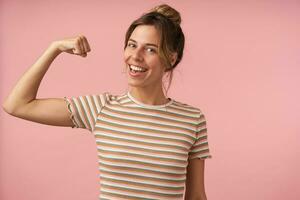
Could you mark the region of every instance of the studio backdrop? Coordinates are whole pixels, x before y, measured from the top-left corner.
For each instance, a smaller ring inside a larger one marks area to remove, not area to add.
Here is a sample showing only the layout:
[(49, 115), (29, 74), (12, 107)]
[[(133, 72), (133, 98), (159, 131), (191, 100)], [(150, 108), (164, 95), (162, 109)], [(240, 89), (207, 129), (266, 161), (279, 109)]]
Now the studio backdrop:
[[(123, 50), (126, 30), (134, 19), (156, 5), (166, 3), (175, 8), (181, 13), (183, 30), (186, 38), (183, 59), (174, 72), (174, 78), (167, 96), (200, 108), (206, 116), (209, 146), (213, 158), (205, 161), (205, 187), (208, 200), (295, 200), (300, 199), (299, 183), (300, 179), (300, 124), (300, 55), (300, 2), (287, 0), (235, 1), (227, 0), (205, 1), (191, 0), (158, 1), (122, 0), (101, 1), (95, 0), (75, 1), (1, 0), (0, 5), (0, 95), (1, 104), (25, 71), (37, 60), (53, 41), (82, 34), (87, 37), (91, 47), (91, 51), (86, 58), (65, 53), (60, 54), (53, 62), (41, 83), (37, 98), (59, 98), (102, 93), (108, 91), (114, 94), (122, 94), (127, 88), (127, 81), (124, 73)], [(5, 200), (96, 200), (99, 194), (97, 151), (93, 135), (88, 130), (44, 125), (13, 117), (0, 109), (0, 199)]]

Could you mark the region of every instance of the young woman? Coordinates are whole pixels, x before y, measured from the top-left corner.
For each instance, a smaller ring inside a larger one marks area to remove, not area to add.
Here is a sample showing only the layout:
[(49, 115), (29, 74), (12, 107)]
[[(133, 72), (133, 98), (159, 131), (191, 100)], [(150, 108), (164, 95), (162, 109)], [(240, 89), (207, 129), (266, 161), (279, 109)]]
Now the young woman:
[(133, 22), (128, 29), (125, 37), (124, 58), (128, 80), (129, 90), (120, 95), (115, 95), (108, 92), (97, 94), (72, 97), (41, 99), (36, 98), (37, 91), (41, 81), (53, 60), (62, 52), (85, 56), (91, 51), (87, 39), (82, 35), (72, 38), (52, 42), (50, 46), (31, 68), (23, 75), (6, 100), (3, 105), (4, 110), (14, 116), (40, 123), (58, 126), (67, 126), (86, 129), (94, 135), (97, 144), (101, 186), (99, 199), (163, 199), (167, 200), (176, 199), (199, 200), (206, 200), (204, 184), (204, 160), (211, 157), (208, 146), (206, 123), (204, 115), (200, 109), (167, 97), (163, 82), (164, 76), (168, 75), (170, 84), (172, 77), (172, 72), (181, 60), (184, 47), (184, 35), (180, 26), (181, 19), (179, 12), (165, 4), (154, 8)]

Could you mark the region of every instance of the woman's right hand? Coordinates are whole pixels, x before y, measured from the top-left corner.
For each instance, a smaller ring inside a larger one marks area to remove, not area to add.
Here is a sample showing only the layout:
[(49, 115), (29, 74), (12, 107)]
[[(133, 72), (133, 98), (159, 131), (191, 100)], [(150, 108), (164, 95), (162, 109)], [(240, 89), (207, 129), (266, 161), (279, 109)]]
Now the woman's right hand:
[(72, 54), (79, 55), (83, 57), (85, 57), (87, 56), (87, 52), (89, 52), (91, 51), (90, 46), (85, 36), (81, 35), (78, 35), (78, 36), (61, 40), (55, 41), (53, 43), (57, 48), (60, 52), (66, 52)]

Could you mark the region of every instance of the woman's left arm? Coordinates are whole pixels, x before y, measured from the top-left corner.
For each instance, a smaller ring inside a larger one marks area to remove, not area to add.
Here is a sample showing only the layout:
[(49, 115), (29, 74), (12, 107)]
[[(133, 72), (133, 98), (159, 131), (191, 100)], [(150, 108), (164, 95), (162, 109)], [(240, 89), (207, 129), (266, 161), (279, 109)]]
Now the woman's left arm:
[(204, 181), (204, 172), (205, 160), (202, 160), (198, 158), (194, 159), (190, 159), (188, 163), (187, 169), (186, 182), (185, 196), (185, 200), (207, 200), (205, 192)]

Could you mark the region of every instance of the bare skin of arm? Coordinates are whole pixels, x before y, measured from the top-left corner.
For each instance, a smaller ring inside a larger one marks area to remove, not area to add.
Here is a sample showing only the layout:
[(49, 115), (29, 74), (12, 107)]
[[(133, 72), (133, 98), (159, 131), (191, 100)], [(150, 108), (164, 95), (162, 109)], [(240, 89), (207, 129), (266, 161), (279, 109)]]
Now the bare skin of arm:
[(185, 200), (207, 200), (204, 184), (204, 173), (205, 161), (200, 159), (190, 159), (187, 168), (186, 190), (185, 193)]
[(39, 86), (44, 76), (55, 58), (63, 52), (65, 52), (86, 57), (88, 52), (91, 50), (87, 40), (82, 34), (76, 37), (52, 42), (49, 46), (33, 65), (23, 74), (5, 100), (2, 106), (4, 110), (9, 114), (16, 117), (35, 122), (49, 125), (60, 126), (73, 126), (65, 100), (62, 98), (48, 98), (38, 99), (36, 98)]

